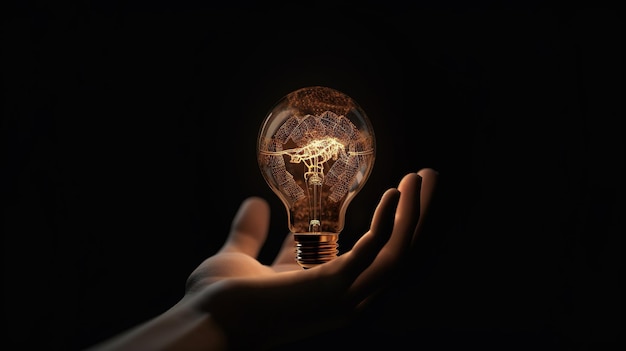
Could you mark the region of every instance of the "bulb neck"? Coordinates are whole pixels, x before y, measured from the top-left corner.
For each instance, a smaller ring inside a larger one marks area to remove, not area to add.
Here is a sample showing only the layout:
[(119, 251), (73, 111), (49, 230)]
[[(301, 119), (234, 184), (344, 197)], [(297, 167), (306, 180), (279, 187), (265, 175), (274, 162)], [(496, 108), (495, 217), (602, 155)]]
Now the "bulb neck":
[(335, 233), (294, 233), (294, 238), (296, 245), (296, 259), (299, 265), (306, 269), (308, 269), (332, 260), (336, 258), (338, 253), (338, 238), (339, 234)]

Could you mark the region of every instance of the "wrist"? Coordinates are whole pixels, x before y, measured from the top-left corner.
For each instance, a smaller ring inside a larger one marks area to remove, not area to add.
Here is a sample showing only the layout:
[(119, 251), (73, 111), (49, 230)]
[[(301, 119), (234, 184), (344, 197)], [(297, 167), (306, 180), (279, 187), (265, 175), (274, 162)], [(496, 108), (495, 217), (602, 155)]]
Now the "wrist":
[(93, 347), (89, 351), (157, 350), (186, 350), (219, 351), (227, 350), (227, 339), (221, 327), (208, 312), (197, 310), (189, 303), (183, 300), (164, 313), (148, 321), (143, 323), (124, 333)]

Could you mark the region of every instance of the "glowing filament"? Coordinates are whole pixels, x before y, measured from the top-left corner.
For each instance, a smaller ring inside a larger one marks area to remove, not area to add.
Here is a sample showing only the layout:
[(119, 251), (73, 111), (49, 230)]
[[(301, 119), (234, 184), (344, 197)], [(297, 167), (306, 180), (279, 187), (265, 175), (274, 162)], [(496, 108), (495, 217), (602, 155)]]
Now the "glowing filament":
[[(263, 156), (260, 161), (268, 166), (274, 179), (278, 182), (289, 202), (293, 203), (305, 197), (304, 192), (298, 186), (291, 175), (286, 169), (283, 159), (284, 155), (290, 157), (290, 163), (304, 163), (306, 170), (304, 176), (305, 184), (321, 186), (325, 183), (330, 189), (329, 200), (336, 202), (341, 200), (347, 193), (355, 180), (362, 163), (369, 163), (369, 159), (373, 154), (373, 148), (369, 147), (371, 141), (361, 134), (358, 130), (346, 117), (326, 110), (318, 116), (308, 115), (300, 118), (293, 116), (285, 121), (270, 139), (263, 140), (259, 154)], [(324, 164), (331, 160), (335, 161), (325, 177)], [(298, 147), (282, 150), (289, 140), (293, 141)]]
[(332, 159), (337, 160), (340, 152), (345, 153), (344, 145), (340, 143), (337, 139), (330, 137), (326, 137), (325, 139), (313, 140), (308, 144), (302, 147), (276, 152), (266, 152), (270, 155), (290, 155), (290, 163), (298, 163), (303, 162), (308, 170), (304, 174), (306, 182), (315, 185), (322, 185), (324, 177), (324, 163)]
[(268, 113), (259, 132), (257, 142), (257, 158), (261, 172), (267, 183), (285, 205), (289, 229), (294, 235), (296, 261), (305, 269), (330, 261), (338, 256), (338, 235), (344, 229), (346, 208), (365, 183), (373, 167), (375, 156), (375, 138), (372, 127), (365, 113), (357, 103), (348, 96), (336, 90), (318, 85), (296, 90), (281, 98)]

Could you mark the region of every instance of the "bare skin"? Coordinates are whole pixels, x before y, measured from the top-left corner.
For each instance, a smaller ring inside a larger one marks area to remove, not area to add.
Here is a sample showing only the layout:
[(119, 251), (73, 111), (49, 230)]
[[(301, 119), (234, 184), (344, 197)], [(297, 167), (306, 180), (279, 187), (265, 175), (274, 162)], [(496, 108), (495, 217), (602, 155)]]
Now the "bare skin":
[(279, 252), (271, 265), (262, 264), (256, 259), (268, 235), (270, 209), (266, 200), (251, 196), (242, 203), (232, 222), (230, 233), (221, 249), (201, 263), (189, 276), (185, 294), (179, 302), (167, 311), (146, 322), (89, 349), (93, 351), (130, 350), (264, 350), (347, 325), (364, 310), (406, 258), (419, 235), (436, 186), (437, 172), (426, 167), (418, 172), (405, 175), (396, 188), (390, 188), (382, 196), (372, 218), (370, 228), (355, 244), (352, 249), (330, 262), (305, 270), (295, 262), (293, 235), (287, 235)]

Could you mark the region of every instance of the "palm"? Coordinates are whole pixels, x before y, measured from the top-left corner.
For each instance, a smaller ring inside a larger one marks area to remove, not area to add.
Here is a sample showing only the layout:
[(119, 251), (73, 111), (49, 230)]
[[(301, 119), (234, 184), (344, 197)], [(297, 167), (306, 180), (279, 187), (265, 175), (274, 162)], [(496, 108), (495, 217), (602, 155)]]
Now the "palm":
[[(270, 217), (270, 209), (268, 204), (264, 199), (256, 197), (250, 197), (243, 202), (232, 222), (231, 229), (226, 241), (218, 252), (201, 263), (192, 273), (187, 282), (187, 292), (195, 292), (216, 282), (228, 278), (267, 277), (277, 277), (282, 273), (304, 270), (295, 260), (295, 243), (291, 234), (287, 235), (277, 256), (270, 265), (265, 265), (258, 261), (257, 257), (267, 237)], [(436, 172), (431, 169), (423, 169), (418, 172), (419, 176), (425, 179), (424, 190), (419, 185), (414, 191), (401, 183), (399, 189), (408, 193), (415, 192), (415, 198), (421, 204), (414, 207), (406, 205), (407, 218), (417, 209), (416, 219), (422, 218), (429, 206), (436, 177)], [(421, 228), (420, 224), (413, 234), (413, 240), (419, 233)], [(400, 243), (400, 246), (407, 246), (406, 243)], [(411, 239), (407, 245), (411, 246)], [(384, 253), (381, 258), (385, 257)]]
[(298, 270), (302, 270), (295, 260), (294, 243), (292, 235), (287, 236), (280, 251), (271, 265), (265, 265), (258, 261), (257, 256), (267, 237), (269, 224), (269, 205), (261, 198), (251, 198), (244, 202), (233, 221), (228, 238), (222, 248), (214, 255), (203, 261), (190, 275), (187, 286), (187, 291), (197, 291), (217, 281), (227, 278), (257, 277), (273, 275), (282, 272)]
[[(296, 270), (303, 270), (295, 261), (292, 263), (277, 263), (270, 265), (265, 265), (261, 263), (253, 257), (241, 252), (221, 252), (203, 261), (195, 271), (201, 271), (205, 279), (216, 278), (222, 279), (227, 278), (260, 276), (276, 274), (280, 272)], [(293, 250), (288, 252), (294, 255)]]
[[(132, 350), (144, 342), (154, 346), (163, 343), (187, 348), (197, 342), (200, 346), (215, 342), (215, 349), (227, 346), (237, 349), (265, 349), (343, 326), (364, 310), (393, 277), (393, 273), (403, 262), (420, 232), (422, 220), (429, 205), (436, 179), (436, 171), (424, 168), (416, 173), (407, 174), (396, 187), (384, 192), (373, 214), (369, 230), (360, 237), (350, 250), (331, 261), (310, 269), (303, 269), (296, 263), (294, 235), (288, 235), (272, 264), (263, 264), (257, 259), (268, 235), (269, 221), (269, 204), (261, 198), (252, 197), (245, 200), (234, 218), (226, 241), (217, 253), (203, 261), (188, 277), (185, 297), (168, 312), (106, 345), (115, 348), (119, 346)], [(175, 328), (173, 333), (165, 332), (168, 327)], [(207, 338), (207, 330), (214, 339)], [(181, 325), (180, 321), (192, 321)]]

